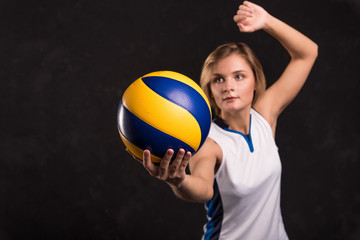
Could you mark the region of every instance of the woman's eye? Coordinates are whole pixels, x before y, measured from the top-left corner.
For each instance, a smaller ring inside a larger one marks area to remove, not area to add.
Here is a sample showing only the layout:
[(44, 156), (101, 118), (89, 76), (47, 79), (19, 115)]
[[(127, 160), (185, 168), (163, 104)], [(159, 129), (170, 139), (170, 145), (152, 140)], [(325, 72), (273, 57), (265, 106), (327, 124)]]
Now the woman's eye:
[(242, 75), (236, 75), (236, 79), (243, 79), (245, 77)]
[(215, 83), (219, 83), (224, 81), (224, 79), (222, 78), (215, 78), (214, 81)]

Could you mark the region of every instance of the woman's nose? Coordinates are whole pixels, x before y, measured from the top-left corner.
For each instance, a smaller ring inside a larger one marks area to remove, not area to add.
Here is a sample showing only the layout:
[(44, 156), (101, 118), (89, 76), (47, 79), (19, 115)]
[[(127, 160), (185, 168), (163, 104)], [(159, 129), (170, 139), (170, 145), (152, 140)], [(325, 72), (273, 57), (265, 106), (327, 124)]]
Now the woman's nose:
[(234, 81), (231, 79), (226, 79), (223, 86), (223, 91), (226, 92), (233, 91), (234, 89)]

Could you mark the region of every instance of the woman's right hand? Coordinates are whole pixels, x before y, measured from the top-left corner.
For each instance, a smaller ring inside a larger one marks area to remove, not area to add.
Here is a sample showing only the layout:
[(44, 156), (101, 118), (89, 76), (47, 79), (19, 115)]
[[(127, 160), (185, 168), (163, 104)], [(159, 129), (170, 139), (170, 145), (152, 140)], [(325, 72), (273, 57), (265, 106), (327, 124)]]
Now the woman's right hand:
[(184, 149), (180, 149), (177, 153), (173, 161), (171, 162), (172, 157), (173, 159), (174, 152), (172, 149), (168, 149), (160, 163), (158, 165), (154, 164), (151, 160), (151, 154), (149, 150), (144, 150), (143, 155), (143, 160), (136, 157), (127, 149), (126, 149), (136, 160), (143, 164), (143, 165), (150, 175), (168, 183), (169, 184), (175, 187), (179, 187), (185, 178), (187, 173), (185, 171), (191, 157), (191, 153), (186, 151), (186, 154)]
[(185, 153), (185, 149), (181, 149), (177, 152), (173, 161), (171, 162), (174, 152), (172, 149), (168, 149), (165, 154), (159, 165), (155, 165), (151, 160), (151, 155), (149, 150), (145, 150), (143, 153), (143, 164), (151, 176), (153, 176), (175, 187), (179, 187), (185, 178), (186, 174), (185, 170), (188, 164), (191, 157), (191, 153), (189, 151)]
[[(133, 157), (143, 164), (144, 168), (148, 171), (150, 175), (155, 177), (169, 184), (176, 196), (182, 199), (189, 201), (203, 203), (211, 199), (213, 195), (214, 170), (216, 165), (217, 159), (222, 159), (222, 152), (219, 146), (212, 140), (208, 138), (202, 147), (197, 151), (196, 155), (192, 156), (191, 152), (187, 152), (183, 149), (181, 149), (175, 154), (172, 149), (168, 149), (161, 160), (159, 164), (154, 164), (151, 160), (151, 155), (149, 150), (143, 151), (143, 159)], [(191, 170), (191, 174), (186, 174), (186, 168), (189, 164)], [(128, 149), (127, 151), (134, 156)]]

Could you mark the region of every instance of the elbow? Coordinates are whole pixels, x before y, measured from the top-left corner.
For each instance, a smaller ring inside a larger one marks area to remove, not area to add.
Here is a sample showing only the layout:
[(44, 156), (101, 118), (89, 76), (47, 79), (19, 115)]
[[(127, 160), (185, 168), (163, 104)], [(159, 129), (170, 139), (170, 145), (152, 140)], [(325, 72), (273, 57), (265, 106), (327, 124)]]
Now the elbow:
[(311, 42), (311, 44), (308, 48), (308, 52), (307, 55), (308, 59), (312, 59), (310, 60), (315, 61), (317, 59), (318, 55), (318, 46), (315, 42)]
[(207, 193), (205, 193), (200, 195), (195, 199), (193, 199), (194, 202), (199, 203), (205, 203), (209, 201), (213, 198), (213, 190), (212, 188), (208, 190)]
[(306, 53), (306, 55), (304, 55), (304, 58), (314, 63), (318, 56), (318, 45), (316, 43), (312, 42), (311, 43), (308, 47), (307, 49), (308, 49)]
[(312, 52), (312, 56), (314, 60), (318, 57), (318, 48), (319, 48), (317, 44), (315, 43), (313, 43)]
[(203, 198), (205, 199), (202, 199), (201, 203), (205, 203), (209, 201), (213, 198), (213, 191), (205, 197)]
[(212, 184), (209, 184), (207, 188), (206, 194), (204, 194), (204, 198), (202, 202), (204, 203), (210, 201), (213, 197), (214, 193), (214, 189)]
[(318, 45), (315, 43), (311, 41), (302, 49), (302, 50), (297, 52), (293, 52), (293, 54), (290, 54), (292, 60), (305, 60), (305, 61), (314, 63), (318, 56)]

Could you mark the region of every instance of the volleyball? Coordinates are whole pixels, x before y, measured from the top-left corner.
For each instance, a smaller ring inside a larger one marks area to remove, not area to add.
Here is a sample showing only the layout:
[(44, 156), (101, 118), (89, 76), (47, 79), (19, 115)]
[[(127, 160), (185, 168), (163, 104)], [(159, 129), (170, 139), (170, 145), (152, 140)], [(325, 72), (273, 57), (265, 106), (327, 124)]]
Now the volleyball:
[(176, 72), (168, 71), (160, 71), (147, 74), (134, 81), (124, 92), (119, 105), (117, 117), (117, 125), (120, 136), (127, 149), (136, 157), (142, 159), (144, 149), (150, 150), (152, 162), (159, 163), (168, 149), (173, 149), (175, 153), (181, 148), (194, 154), (198, 151), (207, 138), (210, 129), (211, 121), (211, 108), (208, 100), (205, 94), (196, 82), (184, 75)]

